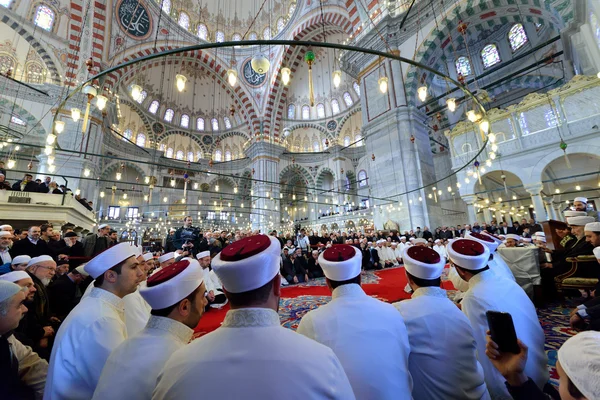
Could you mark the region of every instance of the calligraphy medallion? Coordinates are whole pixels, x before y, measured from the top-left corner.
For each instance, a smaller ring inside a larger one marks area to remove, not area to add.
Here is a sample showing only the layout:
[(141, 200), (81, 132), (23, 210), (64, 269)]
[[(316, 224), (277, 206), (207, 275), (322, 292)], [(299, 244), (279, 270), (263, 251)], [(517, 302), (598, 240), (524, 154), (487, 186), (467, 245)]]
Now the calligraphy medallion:
[(150, 36), (152, 29), (152, 18), (146, 6), (142, 2), (141, 0), (119, 0), (116, 9), (116, 18), (121, 29), (130, 37), (136, 40), (143, 40)]
[(243, 63), (242, 68), (242, 72), (244, 79), (249, 86), (253, 87), (257, 87), (261, 86), (265, 83), (266, 79), (266, 74), (260, 74), (254, 71), (251, 66), (251, 58), (247, 58)]

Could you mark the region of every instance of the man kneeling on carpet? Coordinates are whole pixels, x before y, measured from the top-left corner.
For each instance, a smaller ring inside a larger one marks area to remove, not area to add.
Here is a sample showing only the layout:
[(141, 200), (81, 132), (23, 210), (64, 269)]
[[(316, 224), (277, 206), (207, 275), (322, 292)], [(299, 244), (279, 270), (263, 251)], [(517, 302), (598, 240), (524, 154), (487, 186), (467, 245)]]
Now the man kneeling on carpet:
[(206, 297), (208, 301), (206, 308), (207, 311), (209, 307), (216, 308), (220, 308), (227, 303), (227, 299), (222, 289), (222, 284), (217, 276), (210, 266), (211, 262), (210, 251), (202, 251), (196, 255), (202, 269), (203, 277), (206, 287)]

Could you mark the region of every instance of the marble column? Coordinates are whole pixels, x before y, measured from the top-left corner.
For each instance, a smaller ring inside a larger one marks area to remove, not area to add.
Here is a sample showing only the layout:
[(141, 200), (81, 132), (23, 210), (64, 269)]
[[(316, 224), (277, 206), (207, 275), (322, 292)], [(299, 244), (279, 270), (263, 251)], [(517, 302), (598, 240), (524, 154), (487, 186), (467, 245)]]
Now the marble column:
[(477, 199), (477, 196), (473, 195), (462, 195), (464, 196), (460, 196), (465, 203), (467, 208), (467, 214), (468, 220), (467, 224), (472, 225), (473, 225), (473, 223), (477, 221), (477, 217), (475, 207), (474, 205)]
[(544, 197), (543, 199), (548, 219), (552, 219), (556, 220), (557, 218), (555, 209), (553, 208), (552, 201), (552, 197)]
[(544, 204), (541, 195), (541, 190), (543, 189), (543, 185), (540, 181), (540, 183), (536, 183), (524, 185), (524, 186), (527, 191), (531, 196), (532, 203), (534, 207), (535, 215), (535, 220), (538, 222), (546, 221), (548, 218)]
[(487, 208), (484, 208), (483, 210), (484, 222), (486, 222), (488, 225), (492, 220), (493, 219), (491, 211)]

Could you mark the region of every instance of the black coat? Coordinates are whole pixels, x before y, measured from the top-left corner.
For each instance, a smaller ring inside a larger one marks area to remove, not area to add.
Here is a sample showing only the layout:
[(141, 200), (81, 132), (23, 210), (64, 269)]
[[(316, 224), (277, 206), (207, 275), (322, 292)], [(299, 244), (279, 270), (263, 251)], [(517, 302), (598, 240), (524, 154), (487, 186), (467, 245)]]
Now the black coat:
[(308, 272), (313, 276), (323, 276), (323, 271), (321, 267), (318, 263), (318, 260), (315, 260), (311, 255), (308, 261)]
[(289, 276), (294, 277), (296, 274), (294, 267), (294, 265), (289, 257), (284, 257), (283, 259), (283, 263), (281, 269), (283, 276), (287, 278)]
[(381, 269), (380, 261), (378, 253), (376, 248), (371, 248), (370, 251), (371, 257), (373, 261), (373, 267), (376, 269)]
[[(25, 185), (24, 192), (38, 192), (38, 184), (32, 181), (30, 181)], [(12, 187), (12, 190), (17, 191), (21, 191), (21, 184), (22, 180), (18, 180), (20, 181), (15, 182)]]
[(44, 331), (43, 327), (51, 325), (50, 320), (51, 314), (48, 294), (46, 288), (40, 280), (34, 274), (29, 274), (34, 283), (36, 290), (34, 300), (30, 303), (25, 303), (28, 310), (15, 331), (15, 335), (22, 343), (33, 347), (34, 350), (37, 350), (37, 344), (44, 336)]
[(296, 272), (296, 274), (305, 275), (307, 274), (307, 269), (308, 267), (306, 259), (302, 256), (297, 256), (295, 260), (294, 261), (294, 268)]
[(433, 239), (433, 234), (429, 230), (427, 231), (423, 231), (423, 239), (430, 240), (428, 239)]
[(47, 243), (42, 239), (38, 239), (37, 244), (33, 244), (27, 237), (14, 243), (13, 247), (11, 248), (9, 252), (12, 258), (14, 258), (19, 255), (27, 255), (33, 258), (42, 255), (49, 255), (54, 257), (53, 251), (49, 248)]
[(61, 320), (63, 320), (77, 304), (81, 298), (81, 293), (78, 289), (77, 285), (69, 277), (67, 273), (58, 278), (48, 286), (47, 291), (52, 313)]

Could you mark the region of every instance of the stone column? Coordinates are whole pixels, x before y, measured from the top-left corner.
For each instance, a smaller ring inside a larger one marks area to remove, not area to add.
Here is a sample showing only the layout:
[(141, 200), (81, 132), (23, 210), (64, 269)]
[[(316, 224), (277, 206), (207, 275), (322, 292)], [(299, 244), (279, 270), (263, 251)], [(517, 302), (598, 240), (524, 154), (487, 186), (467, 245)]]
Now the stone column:
[(536, 183), (524, 185), (524, 186), (527, 191), (531, 196), (532, 203), (534, 207), (535, 215), (535, 219), (539, 222), (548, 220), (545, 208), (544, 203), (541, 196), (541, 191), (544, 185), (540, 182), (541, 183)]
[(477, 221), (477, 217), (474, 205), (477, 199), (477, 196), (473, 195), (462, 195), (461, 197), (462, 199), (465, 203), (467, 207), (467, 214), (468, 220), (467, 224), (473, 225), (473, 223)]
[(483, 221), (489, 224), (492, 220), (493, 219), (491, 211), (487, 208), (484, 208), (483, 210), (483, 214), (485, 221)]
[(503, 216), (503, 215), (500, 210), (496, 210), (495, 213), (495, 218), (498, 225), (504, 221)]
[(549, 219), (552, 219), (557, 220), (556, 212), (552, 204), (552, 197), (544, 197), (543, 199), (547, 215)]

